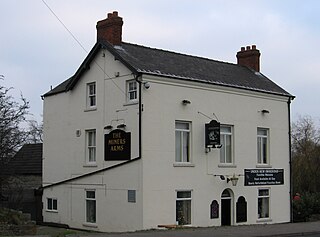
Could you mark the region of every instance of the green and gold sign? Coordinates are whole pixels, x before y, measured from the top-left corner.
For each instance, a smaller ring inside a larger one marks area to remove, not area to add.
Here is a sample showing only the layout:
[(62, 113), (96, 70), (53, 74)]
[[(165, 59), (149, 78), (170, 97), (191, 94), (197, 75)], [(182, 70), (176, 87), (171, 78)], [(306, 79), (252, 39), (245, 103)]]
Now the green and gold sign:
[(131, 134), (130, 132), (126, 132), (120, 129), (112, 130), (109, 134), (105, 134), (105, 159), (106, 161), (117, 160), (130, 160), (131, 156)]

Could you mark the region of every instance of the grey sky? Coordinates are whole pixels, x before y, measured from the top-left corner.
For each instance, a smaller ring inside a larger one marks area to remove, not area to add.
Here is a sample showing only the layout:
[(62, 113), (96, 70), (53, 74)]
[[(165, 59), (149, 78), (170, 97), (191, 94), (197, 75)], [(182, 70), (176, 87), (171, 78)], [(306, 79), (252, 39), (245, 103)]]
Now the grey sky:
[[(107, 13), (116, 10), (124, 20), (123, 33), (123, 40), (132, 43), (229, 62), (236, 63), (236, 52), (243, 46), (256, 44), (261, 53), (261, 72), (288, 91), (297, 97), (292, 104), (292, 111), (293, 119), (306, 114), (312, 116), (316, 121), (320, 121), (320, 80), (318, 71), (320, 67), (320, 26), (320, 1), (314, 0), (299, 1), (293, 0), (192, 0), (164, 0), (160, 1), (140, 0), (45, 0), (55, 13), (88, 51), (92, 48), (96, 41), (96, 22), (105, 18)], [(21, 91), (31, 104), (31, 111), (39, 121), (42, 113), (42, 102), (40, 96), (56, 85), (73, 75), (87, 54), (69, 34), (52, 14), (41, 0), (0, 0), (1, 13), (0, 18), (1, 35), (0, 40), (0, 74), (5, 75), (5, 80), (0, 82), (15, 88), (13, 92), (14, 96), (18, 96)]]

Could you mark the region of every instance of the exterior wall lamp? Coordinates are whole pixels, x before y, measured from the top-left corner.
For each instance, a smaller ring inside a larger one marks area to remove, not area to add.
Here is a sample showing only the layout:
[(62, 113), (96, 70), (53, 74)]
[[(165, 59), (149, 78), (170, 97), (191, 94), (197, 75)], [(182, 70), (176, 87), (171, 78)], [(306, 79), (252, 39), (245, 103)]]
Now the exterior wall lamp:
[(103, 128), (105, 129), (110, 130), (114, 127), (112, 125), (108, 125)]
[(191, 101), (184, 99), (186, 100), (182, 100), (182, 104), (185, 105), (191, 104)]
[(270, 111), (265, 109), (262, 110), (257, 112), (261, 112), (262, 114), (266, 114), (270, 113)]
[(122, 123), (124, 124), (121, 124), (117, 125), (117, 128), (121, 128), (122, 129), (126, 128), (126, 124)]
[(239, 179), (239, 176), (242, 176), (240, 175), (233, 174), (231, 177), (227, 175), (214, 175), (212, 176), (219, 177), (222, 181), (226, 180), (227, 182), (228, 184), (231, 180), (232, 186), (236, 186)]
[(143, 85), (145, 89), (149, 89), (150, 87), (150, 83), (148, 82), (143, 82)]
[(230, 180), (232, 184), (234, 186), (236, 186), (239, 179), (239, 177), (237, 177), (234, 173), (233, 176), (229, 178), (227, 178), (227, 182), (228, 184)]

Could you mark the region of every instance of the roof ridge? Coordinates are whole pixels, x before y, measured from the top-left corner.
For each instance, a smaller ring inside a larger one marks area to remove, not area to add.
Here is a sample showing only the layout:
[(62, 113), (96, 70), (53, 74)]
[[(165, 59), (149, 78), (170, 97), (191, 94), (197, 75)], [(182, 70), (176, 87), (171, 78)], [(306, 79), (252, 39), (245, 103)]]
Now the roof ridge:
[[(219, 63), (227, 64), (235, 66), (237, 66), (246, 67), (235, 63), (228, 62), (219, 60), (206, 57), (202, 56), (198, 56), (185, 53), (181, 53), (174, 51), (172, 51), (165, 49), (158, 48), (146, 46), (134, 43), (124, 42), (121, 43), (124, 44), (125, 44), (138, 47), (145, 48), (145, 49), (161, 51), (166, 53), (170, 53), (178, 55), (183, 56), (194, 58), (198, 58), (199, 59), (211, 61)], [(116, 47), (120, 47), (118, 46), (116, 46)], [(121, 44), (120, 46), (121, 47)]]

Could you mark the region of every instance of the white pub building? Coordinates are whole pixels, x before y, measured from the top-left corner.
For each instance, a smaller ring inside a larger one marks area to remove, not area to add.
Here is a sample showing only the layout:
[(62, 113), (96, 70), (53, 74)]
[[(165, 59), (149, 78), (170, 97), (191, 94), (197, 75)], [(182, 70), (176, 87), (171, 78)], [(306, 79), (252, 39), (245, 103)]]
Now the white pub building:
[(97, 23), (97, 42), (74, 75), (44, 95), (43, 193), (43, 214), (45, 222), (64, 224), (74, 228), (108, 232), (131, 231), (161, 227), (166, 225), (209, 226), (278, 223), (289, 222), (291, 210), (290, 159), (290, 104), (294, 97), (260, 72), (260, 53), (255, 45), (244, 47), (237, 54), (237, 64), (229, 63), (122, 42), (122, 19), (116, 11)]

